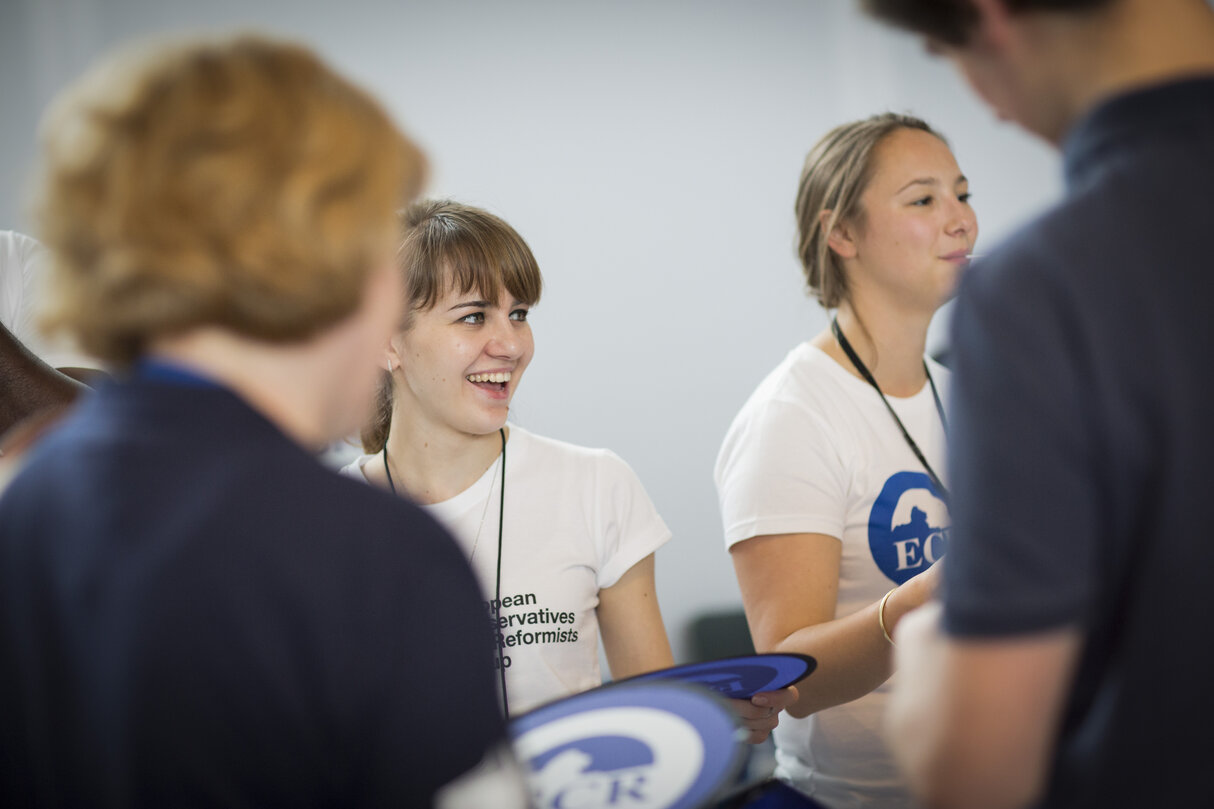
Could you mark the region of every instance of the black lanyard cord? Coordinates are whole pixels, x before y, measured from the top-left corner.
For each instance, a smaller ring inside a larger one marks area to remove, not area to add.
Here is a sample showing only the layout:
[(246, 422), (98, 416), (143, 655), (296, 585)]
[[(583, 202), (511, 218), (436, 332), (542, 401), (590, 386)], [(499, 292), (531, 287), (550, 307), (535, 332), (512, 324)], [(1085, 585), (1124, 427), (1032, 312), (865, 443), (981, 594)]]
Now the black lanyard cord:
[[(503, 542), (504, 504), (504, 494), (506, 470), (506, 436), (504, 428), (500, 428), (499, 433), (501, 440), (501, 482), (499, 498), (499, 518), (496, 575), (496, 591), (495, 604), (500, 612), (501, 594), (501, 573)], [(497, 648), (500, 681), (504, 715), (509, 721), (509, 712), (505, 673), (504, 654), (500, 640), (496, 640), (497, 624), (495, 620), (495, 641)], [(396, 495), (397, 491), (389, 467), (386, 443), (383, 451), (384, 459), (384, 468), (391, 491)]]
[[(499, 514), (498, 547), (496, 573), (496, 592), (495, 601), (500, 611), (504, 513), (504, 493), (506, 477), (506, 437), (504, 428), (500, 428), (502, 465), (499, 504)], [(499, 674), (504, 715), (506, 720), (510, 719), (505, 673), (504, 654), (501, 642), (496, 637), (498, 627), (495, 621), (495, 642), (498, 647)]]
[[(875, 389), (900, 430), (906, 442), (926, 471), (933, 485), (947, 506), (949, 501), (948, 492), (941, 480), (905, 427), (873, 376), (841, 331), (836, 318), (832, 317), (831, 326), (832, 332), (844, 352), (862, 377)], [(926, 361), (923, 365), (943, 427), (947, 434), (947, 421), (941, 400)]]

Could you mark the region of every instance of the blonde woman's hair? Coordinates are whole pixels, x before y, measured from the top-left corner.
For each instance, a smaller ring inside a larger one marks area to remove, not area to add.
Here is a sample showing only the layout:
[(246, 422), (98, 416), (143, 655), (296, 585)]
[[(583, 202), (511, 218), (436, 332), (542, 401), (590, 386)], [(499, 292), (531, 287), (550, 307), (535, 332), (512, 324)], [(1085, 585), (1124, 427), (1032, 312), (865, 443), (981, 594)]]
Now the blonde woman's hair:
[[(537, 262), (527, 243), (507, 222), (485, 210), (448, 200), (428, 200), (414, 204), (402, 212), (399, 217), (402, 239), (397, 261), (403, 275), (407, 313), (403, 329), (409, 328), (416, 313), (430, 309), (450, 289), (464, 295), (474, 291), (488, 300), (497, 300), (503, 288), (517, 301), (528, 306), (538, 303), (542, 293), (542, 276)], [(393, 398), (392, 376), (385, 372), (381, 376), (374, 415), (360, 435), (366, 453), (376, 453), (383, 449), (390, 428)]]
[(153, 45), (127, 50), (92, 70), (56, 99), (41, 128), (41, 169), (36, 188), (39, 234), (52, 253), (53, 306), (45, 322), (72, 332), (85, 351), (122, 367), (138, 358), (152, 339), (210, 324), (268, 342), (300, 341), (343, 319), (357, 307), (369, 268), (391, 241), (395, 210), (419, 194), (425, 174), (425, 158), (370, 96), (334, 72), (306, 47), (252, 35), (239, 36)]
[[(908, 115), (885, 113), (839, 126), (827, 133), (808, 153), (800, 179), (795, 205), (798, 228), (797, 252), (801, 262), (809, 290), (825, 308), (835, 308), (848, 298), (849, 290), (846, 275), (839, 259), (828, 246), (829, 234), (838, 223), (847, 221), (862, 226), (863, 214), (860, 199), (872, 178), (875, 163), (874, 152), (879, 143), (894, 132), (903, 129), (921, 130), (945, 140), (923, 120)], [(824, 222), (823, 211), (829, 212)]]

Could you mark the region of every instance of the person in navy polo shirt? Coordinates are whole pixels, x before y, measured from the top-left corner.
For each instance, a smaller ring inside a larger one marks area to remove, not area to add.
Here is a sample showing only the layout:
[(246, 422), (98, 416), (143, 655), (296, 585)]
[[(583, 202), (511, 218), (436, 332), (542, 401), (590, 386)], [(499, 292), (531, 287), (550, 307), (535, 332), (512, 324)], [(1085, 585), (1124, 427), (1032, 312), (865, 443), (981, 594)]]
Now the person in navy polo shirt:
[(1205, 614), (1214, 547), (1209, 538), (1214, 422), (1211, 417), (1214, 277), (1210, 231), (1214, 182), (1214, 10), (1206, 0), (966, 0), (950, 2), (866, 0), (876, 15), (925, 35), (930, 48), (951, 59), (993, 110), (1062, 148), (1067, 198), (976, 264), (960, 289), (952, 337), (955, 365), (950, 443), (953, 530), (939, 605), (906, 616), (894, 639), (899, 645), (899, 682), (889, 722), (895, 747), (919, 794), (929, 806), (1010, 807), (1208, 806), (1214, 711), (1214, 632)]

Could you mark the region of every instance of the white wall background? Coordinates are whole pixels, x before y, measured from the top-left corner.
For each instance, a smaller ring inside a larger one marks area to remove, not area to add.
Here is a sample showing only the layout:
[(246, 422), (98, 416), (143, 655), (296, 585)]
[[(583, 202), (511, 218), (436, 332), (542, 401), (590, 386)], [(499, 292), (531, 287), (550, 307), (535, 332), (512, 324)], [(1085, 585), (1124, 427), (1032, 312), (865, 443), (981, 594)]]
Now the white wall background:
[(532, 430), (581, 444), (611, 447), (633, 465), (676, 536), (658, 555), (658, 589), (677, 658), (687, 658), (687, 623), (699, 611), (737, 607), (741, 602), (723, 540), (711, 472), (717, 448), (732, 417), (756, 384), (793, 345), (823, 328), (826, 316), (804, 293), (794, 250), (793, 198), (801, 163), (813, 141), (835, 124), (883, 110), (912, 111), (947, 134), (970, 181), (985, 244), (998, 238), (1060, 193), (1056, 159), (1050, 149), (989, 115), (944, 63), (929, 58), (914, 40), (866, 21), (847, 0), (702, 0), (698, 2), (541, 0), (418, 2), (383, 0), (0, 0), (0, 228), (29, 230), (21, 189), (34, 158), (36, 121), (53, 94), (107, 49), (132, 37), (156, 33), (253, 27), (304, 40), (379, 96), (426, 149), (435, 167), (430, 192), (487, 207), (510, 221), (529, 241), (545, 273), (547, 292), (532, 318), (538, 352), (516, 401), (513, 419)]

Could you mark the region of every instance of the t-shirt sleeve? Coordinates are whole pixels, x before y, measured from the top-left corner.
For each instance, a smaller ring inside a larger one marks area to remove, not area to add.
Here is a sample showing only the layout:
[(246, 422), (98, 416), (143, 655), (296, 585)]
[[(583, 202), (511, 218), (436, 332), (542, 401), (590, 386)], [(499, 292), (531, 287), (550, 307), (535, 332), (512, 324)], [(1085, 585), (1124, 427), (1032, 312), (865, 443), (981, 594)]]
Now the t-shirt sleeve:
[(627, 463), (610, 451), (604, 451), (597, 466), (597, 484), (594, 488), (598, 495), (596, 524), (602, 527), (597, 536), (600, 563), (596, 583), (600, 589), (612, 586), (634, 565), (670, 540), (671, 533), (635, 473)]
[(957, 636), (995, 636), (1042, 631), (1080, 622), (1093, 591), (1099, 503), (1099, 466), (1092, 452), (1095, 403), (1084, 398), (1091, 389), (1079, 309), (1064, 285), (1065, 268), (1049, 269), (1046, 257), (1022, 250), (1018, 259), (995, 257), (1003, 264), (979, 265), (963, 284), (954, 315), (952, 342), (955, 367), (952, 391), (950, 450), (953, 526), (944, 574), (945, 630)]
[(362, 455), (340, 468), (338, 472), (341, 476), (353, 479), (363, 483), (368, 483), (364, 468), (373, 456)]
[(776, 399), (746, 409), (734, 422), (719, 454), (715, 475), (727, 546), (757, 536), (790, 533), (818, 533), (836, 537), (843, 537), (848, 479), (834, 432), (823, 417), (803, 404)]

